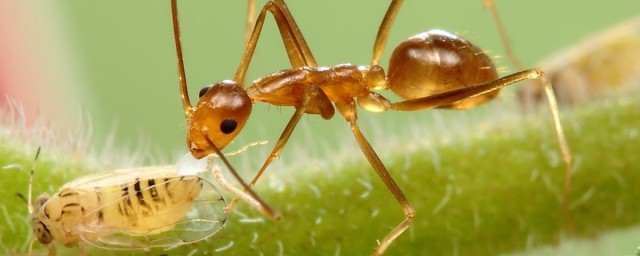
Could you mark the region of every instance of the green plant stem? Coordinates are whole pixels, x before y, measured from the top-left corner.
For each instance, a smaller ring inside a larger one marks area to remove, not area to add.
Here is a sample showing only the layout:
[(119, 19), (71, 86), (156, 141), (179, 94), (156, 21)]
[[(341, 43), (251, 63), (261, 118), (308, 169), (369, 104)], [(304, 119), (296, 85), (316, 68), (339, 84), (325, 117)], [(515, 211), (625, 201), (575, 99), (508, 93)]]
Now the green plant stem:
[[(561, 202), (564, 174), (552, 131), (544, 129), (551, 127), (546, 116), (538, 116), (508, 127), (493, 127), (482, 138), (471, 141), (454, 141), (449, 144), (414, 150), (405, 150), (382, 157), (394, 178), (417, 210), (417, 215), (412, 226), (389, 248), (388, 255), (490, 255), (523, 250), (537, 246), (557, 244), (566, 237), (589, 238), (608, 231), (640, 224), (640, 171), (636, 159), (640, 134), (640, 102), (626, 98), (563, 111), (566, 133), (574, 155), (576, 171), (572, 179), (569, 208), (575, 222), (575, 233), (570, 233), (561, 210)], [(214, 254), (214, 250), (232, 244), (228, 249), (215, 253), (221, 255), (277, 255), (280, 251), (287, 255), (368, 255), (377, 241), (404, 218), (401, 208), (363, 159), (359, 163), (345, 164), (345, 168), (329, 170), (312, 166), (297, 171), (306, 174), (279, 177), (280, 186), (257, 185), (256, 191), (284, 217), (279, 221), (272, 221), (243, 204), (231, 216), (223, 229), (206, 241), (169, 250), (153, 249), (152, 254), (184, 255), (195, 250)], [(26, 193), (28, 170), (33, 160), (33, 155), (2, 142), (0, 149), (0, 166), (16, 164), (24, 168), (3, 169), (0, 174), (4, 184), (0, 196), (4, 199), (0, 230), (3, 252), (11, 254), (25, 251), (25, 242), (30, 231), (26, 205), (14, 193)], [(64, 181), (83, 173), (82, 168), (45, 159), (38, 163), (35, 186), (37, 192), (46, 190), (49, 185), (57, 189)], [(100, 249), (89, 249), (90, 253), (110, 253)], [(72, 250), (59, 247), (59, 251)], [(38, 252), (45, 251), (38, 245)]]

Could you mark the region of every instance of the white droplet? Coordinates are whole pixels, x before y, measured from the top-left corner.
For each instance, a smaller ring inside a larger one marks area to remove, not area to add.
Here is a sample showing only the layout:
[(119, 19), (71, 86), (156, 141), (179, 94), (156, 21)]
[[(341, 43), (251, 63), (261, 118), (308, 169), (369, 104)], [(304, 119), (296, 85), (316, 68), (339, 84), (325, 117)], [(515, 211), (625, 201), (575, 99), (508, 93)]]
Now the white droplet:
[(184, 156), (180, 158), (176, 164), (176, 172), (180, 175), (195, 175), (199, 173), (207, 171), (207, 157), (201, 158), (203, 159), (198, 159), (194, 158), (190, 152), (187, 152)]

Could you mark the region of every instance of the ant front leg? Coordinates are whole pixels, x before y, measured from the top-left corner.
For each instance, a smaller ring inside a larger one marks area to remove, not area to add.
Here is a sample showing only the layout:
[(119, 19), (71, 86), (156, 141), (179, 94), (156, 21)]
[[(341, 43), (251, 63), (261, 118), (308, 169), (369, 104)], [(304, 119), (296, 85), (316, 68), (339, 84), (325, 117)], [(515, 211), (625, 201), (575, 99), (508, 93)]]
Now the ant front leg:
[(267, 12), (270, 12), (273, 16), (279, 29), (280, 34), (291, 64), (294, 68), (306, 66), (317, 66), (314, 58), (307, 44), (298, 27), (285, 4), (282, 0), (268, 1), (263, 7), (256, 21), (251, 34), (245, 46), (245, 51), (234, 77), (234, 81), (244, 84), (246, 73), (254, 53), (264, 24), (264, 20)]

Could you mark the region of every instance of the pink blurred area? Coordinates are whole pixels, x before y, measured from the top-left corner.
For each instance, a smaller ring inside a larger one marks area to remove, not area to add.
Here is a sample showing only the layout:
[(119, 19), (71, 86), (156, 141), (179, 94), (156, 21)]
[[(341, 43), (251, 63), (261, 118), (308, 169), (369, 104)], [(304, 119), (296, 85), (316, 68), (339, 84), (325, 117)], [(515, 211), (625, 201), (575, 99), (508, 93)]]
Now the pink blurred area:
[(75, 87), (77, 80), (69, 53), (64, 49), (69, 48), (64, 32), (64, 22), (61, 23), (60, 14), (56, 7), (55, 2), (37, 1), (3, 0), (0, 3), (0, 115), (9, 115), (8, 109), (18, 106), (24, 109), (24, 116), (20, 116), (26, 121), (27, 127), (33, 125), (35, 120), (42, 117), (48, 121), (54, 121), (60, 125), (78, 117), (80, 111), (72, 111), (79, 106), (78, 93)]

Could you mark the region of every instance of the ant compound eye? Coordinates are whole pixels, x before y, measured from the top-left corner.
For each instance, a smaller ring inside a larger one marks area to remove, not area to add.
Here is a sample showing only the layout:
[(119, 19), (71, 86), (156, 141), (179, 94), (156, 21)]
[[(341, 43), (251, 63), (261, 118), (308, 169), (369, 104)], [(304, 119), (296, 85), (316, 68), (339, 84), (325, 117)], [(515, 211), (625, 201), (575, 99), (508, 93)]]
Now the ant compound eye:
[(237, 127), (237, 122), (234, 120), (230, 118), (226, 118), (228, 119), (223, 120), (221, 124), (220, 125), (220, 130), (225, 134), (229, 134), (233, 132)]
[(200, 98), (209, 91), (209, 89), (214, 85), (209, 85), (205, 86), (202, 88), (201, 89), (199, 92), (199, 98)]

